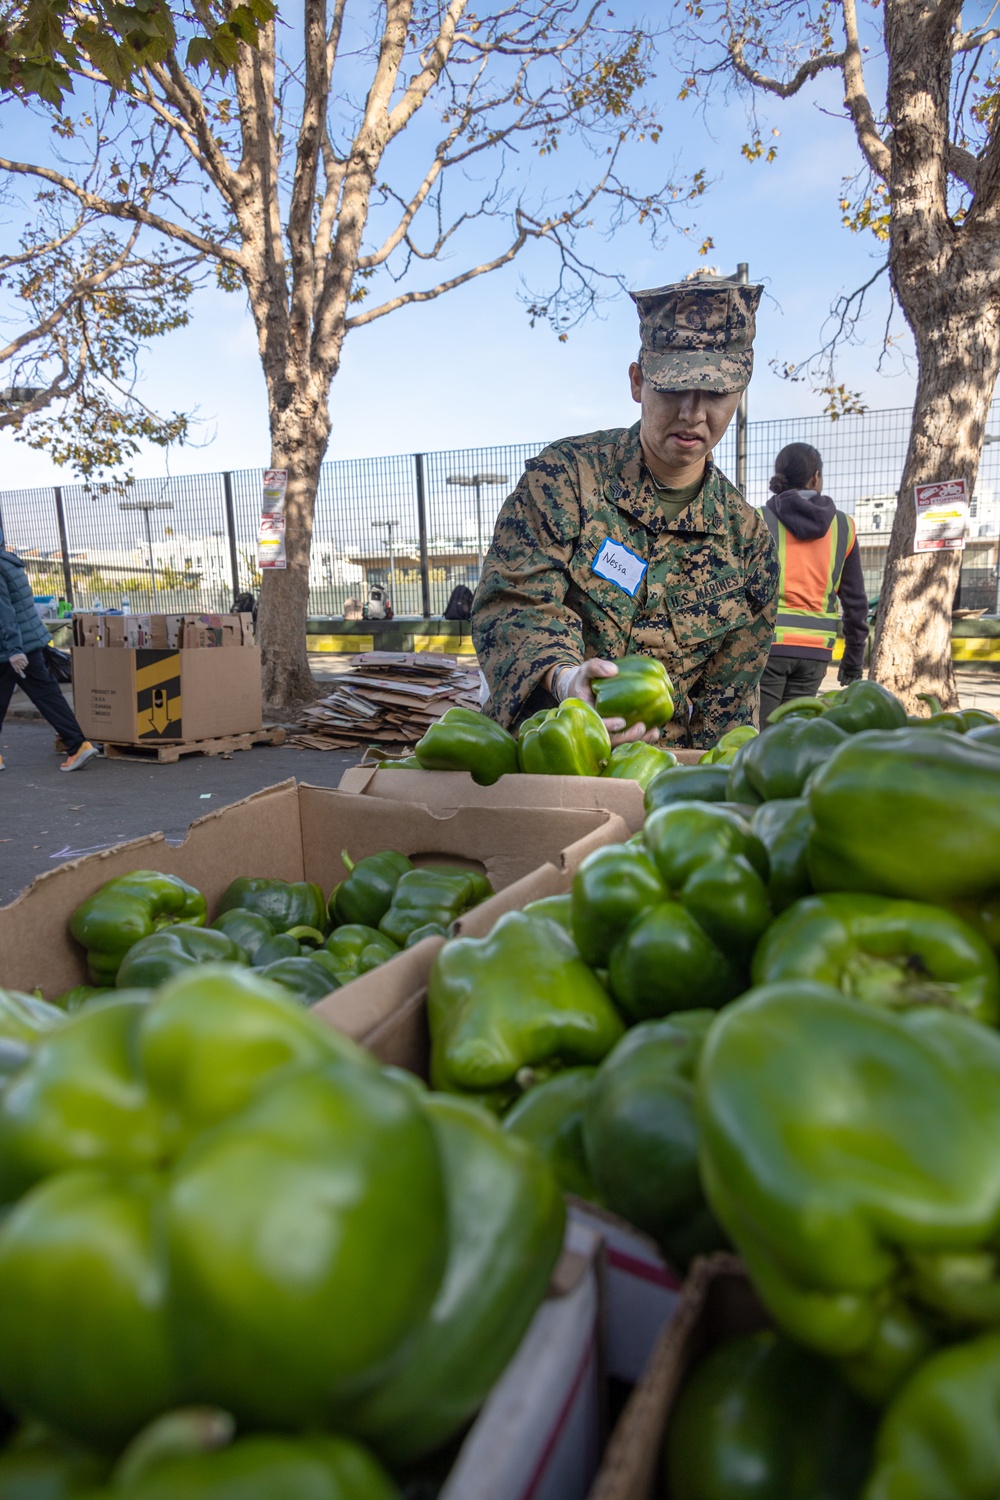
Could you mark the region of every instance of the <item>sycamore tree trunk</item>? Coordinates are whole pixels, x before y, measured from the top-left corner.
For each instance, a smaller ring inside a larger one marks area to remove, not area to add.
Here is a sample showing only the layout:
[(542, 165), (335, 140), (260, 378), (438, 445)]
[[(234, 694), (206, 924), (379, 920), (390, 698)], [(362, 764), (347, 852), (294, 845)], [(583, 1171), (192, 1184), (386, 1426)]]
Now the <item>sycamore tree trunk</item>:
[[(951, 615), (962, 560), (959, 552), (914, 553), (914, 484), (963, 478), (971, 498), (1000, 362), (999, 214), (1000, 148), (996, 130), (978, 158), (956, 149), (949, 135), (954, 30), (960, 23), (960, 0), (885, 0), (885, 36), (889, 65), (887, 98), (891, 145), (868, 136), (868, 161), (887, 181), (891, 201), (889, 263), (894, 290), (915, 339), (918, 363), (918, 388), (882, 592), (871, 676), (897, 694), (911, 712), (920, 710), (917, 693), (932, 692), (949, 708), (958, 703), (951, 651)], [(965, 214), (953, 216), (949, 204), (949, 174), (954, 171), (973, 192)]]
[(305, 629), (308, 612), (309, 571), (314, 510), (321, 468), (327, 449), (331, 427), (328, 408), (329, 382), (304, 372), (296, 382), (269, 381), (271, 440), (271, 467), (288, 470), (285, 516), (286, 568), (264, 571), (259, 601), (258, 632), (262, 652), (263, 696), (266, 714), (280, 719), (294, 716), (295, 709), (317, 698), (319, 691), (309, 669)]
[(947, 708), (959, 706), (951, 653), (951, 619), (962, 559), (961, 551), (914, 554), (915, 517), (914, 484), (964, 478), (971, 498), (977, 475), (982, 444), (1000, 366), (1000, 316), (988, 297), (942, 297), (940, 285), (934, 291), (925, 326), (918, 326), (911, 301), (911, 323), (917, 340), (919, 375), (908, 447), (884, 577), (871, 676), (899, 696), (910, 712), (921, 712), (918, 692), (933, 692)]

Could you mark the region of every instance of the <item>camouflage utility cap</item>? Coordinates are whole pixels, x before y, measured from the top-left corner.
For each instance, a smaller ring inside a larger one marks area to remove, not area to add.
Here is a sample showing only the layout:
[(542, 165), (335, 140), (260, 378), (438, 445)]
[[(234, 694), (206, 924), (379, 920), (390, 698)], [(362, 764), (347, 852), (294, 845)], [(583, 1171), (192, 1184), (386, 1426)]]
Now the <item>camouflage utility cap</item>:
[(755, 314), (763, 287), (726, 280), (694, 280), (631, 294), (638, 309), (641, 333), (640, 363), (643, 377), (655, 390), (670, 391), (701, 389), (722, 394), (741, 390), (748, 384), (753, 368), (753, 340), (755, 332)]

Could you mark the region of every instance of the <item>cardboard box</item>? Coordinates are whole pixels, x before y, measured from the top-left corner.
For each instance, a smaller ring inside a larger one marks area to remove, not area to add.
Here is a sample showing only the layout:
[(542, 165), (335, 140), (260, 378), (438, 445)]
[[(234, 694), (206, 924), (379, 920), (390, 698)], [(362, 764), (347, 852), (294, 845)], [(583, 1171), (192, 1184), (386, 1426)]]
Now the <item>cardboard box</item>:
[[(317, 882), (327, 894), (347, 873), (340, 852), (347, 848), (354, 860), (392, 847), (422, 864), (463, 862), (485, 871), (500, 894), (483, 906), (497, 904), (492, 921), (505, 909), (506, 891), (540, 864), (558, 877), (566, 850), (566, 868), (573, 866), (593, 847), (622, 838), (625, 825), (605, 812), (557, 810), (548, 813), (470, 810), (442, 816), (420, 806), (366, 799), (289, 780), (196, 821), (181, 844), (170, 844), (160, 832), (62, 865), (39, 876), (15, 901), (0, 909), (0, 986), (30, 991), (38, 987), (48, 998), (86, 980), (84, 953), (68, 933), (68, 918), (77, 905), (110, 878), (141, 868), (177, 874), (206, 894), (210, 914), (229, 883), (239, 875)], [(386, 989), (392, 991), (395, 967), (405, 976), (413, 967), (425, 982), (430, 963), (422, 944), (337, 992), (316, 1009), (335, 1025), (341, 1011), (352, 1017), (352, 991), (381, 975)]]
[[(72, 651), (74, 711), (87, 739), (128, 744), (149, 741), (191, 741), (260, 730), (262, 723), (260, 656), (258, 647), (229, 652), (123, 647), (114, 651), (87, 646), (75, 646)], [(106, 617), (120, 626), (131, 617)]]
[(207, 614), (78, 614), (73, 617), (73, 644), (82, 647), (98, 646), (122, 649), (203, 649), (209, 647), (254, 646), (253, 616), (249, 613)]
[(668, 1500), (661, 1476), (661, 1455), (673, 1408), (684, 1379), (701, 1356), (726, 1340), (770, 1325), (737, 1257), (722, 1253), (696, 1261), (684, 1286), (675, 1317), (662, 1332), (646, 1368), (629, 1399), (613, 1431), (588, 1500)]
[(606, 1310), (605, 1362), (608, 1376), (631, 1385), (638, 1381), (648, 1365), (661, 1332), (675, 1316), (683, 1284), (676, 1272), (665, 1262), (655, 1241), (615, 1214), (578, 1198), (569, 1198), (571, 1220), (600, 1235), (604, 1244), (604, 1294)]
[[(359, 766), (348, 769), (339, 781), (341, 791), (396, 800), (415, 801), (438, 810), (466, 807), (604, 808), (621, 816), (634, 834), (641, 828), (644, 819), (643, 790), (636, 782), (618, 778), (526, 775), (522, 774), (504, 776), (491, 786), (478, 786), (467, 772), (404, 770), (378, 770), (372, 767)], [(684, 750), (676, 752), (681, 764), (696, 764), (704, 752)]]
[(596, 1473), (603, 1444), (603, 1389), (601, 1359), (601, 1243), (598, 1236), (571, 1222), (549, 1296), (540, 1307), (520, 1347), (486, 1401), (461, 1448), (437, 1500), (585, 1500)]

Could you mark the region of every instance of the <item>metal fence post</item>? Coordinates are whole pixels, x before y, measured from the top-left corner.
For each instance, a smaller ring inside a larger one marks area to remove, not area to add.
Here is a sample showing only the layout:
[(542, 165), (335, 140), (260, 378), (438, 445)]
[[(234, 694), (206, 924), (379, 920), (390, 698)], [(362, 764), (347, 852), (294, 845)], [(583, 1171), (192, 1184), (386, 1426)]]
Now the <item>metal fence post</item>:
[[(745, 387), (740, 398), (736, 416), (736, 487), (746, 499), (747, 479), (748, 406), (747, 391)], [(748, 263), (739, 263), (737, 269), (737, 281), (743, 285), (749, 284)]]
[(233, 600), (241, 593), (238, 556), (236, 536), (235, 515), (230, 471), (226, 471), (222, 474), (224, 491), (226, 523), (229, 547), (233, 594)]
[(65, 598), (71, 607), (74, 603), (72, 573), (69, 552), (65, 513), (61, 486), (56, 486), (53, 491), (54, 495), (61, 552), (65, 594)]
[(416, 453), (414, 458), (416, 481), (416, 494), (420, 563), (422, 610), (423, 618), (428, 619), (431, 615), (427, 522), (424, 465), (424, 453)]

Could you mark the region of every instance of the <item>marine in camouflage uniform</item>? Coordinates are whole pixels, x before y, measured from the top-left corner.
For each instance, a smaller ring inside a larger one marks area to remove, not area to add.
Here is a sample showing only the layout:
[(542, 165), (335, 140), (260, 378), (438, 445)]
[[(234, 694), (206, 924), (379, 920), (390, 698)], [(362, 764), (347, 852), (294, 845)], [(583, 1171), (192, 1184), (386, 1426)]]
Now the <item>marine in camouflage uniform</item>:
[[(709, 746), (731, 727), (755, 722), (759, 685), (773, 635), (779, 577), (776, 551), (761, 517), (708, 459), (700, 492), (672, 519), (665, 514), (643, 454), (639, 424), (557, 441), (529, 463), (515, 491), (502, 506), (473, 607), (472, 629), (477, 655), (491, 692), (485, 711), (512, 728), (527, 715), (556, 701), (544, 685), (549, 670), (595, 657), (611, 660), (633, 651), (662, 659), (677, 690), (675, 714), (661, 735), (668, 743)], [(740, 391), (750, 377), (755, 308), (761, 289), (727, 282), (695, 283), (635, 294), (642, 327), (641, 375), (658, 390)], [(630, 569), (620, 584), (605, 576), (608, 555)]]

